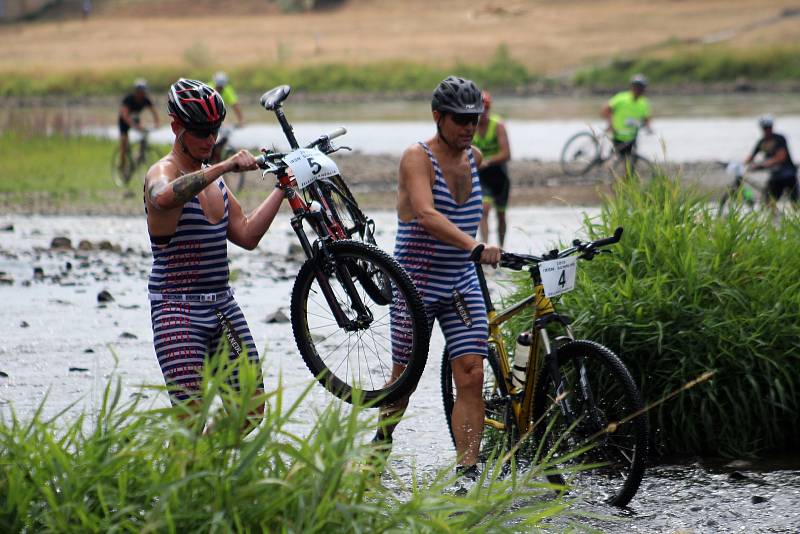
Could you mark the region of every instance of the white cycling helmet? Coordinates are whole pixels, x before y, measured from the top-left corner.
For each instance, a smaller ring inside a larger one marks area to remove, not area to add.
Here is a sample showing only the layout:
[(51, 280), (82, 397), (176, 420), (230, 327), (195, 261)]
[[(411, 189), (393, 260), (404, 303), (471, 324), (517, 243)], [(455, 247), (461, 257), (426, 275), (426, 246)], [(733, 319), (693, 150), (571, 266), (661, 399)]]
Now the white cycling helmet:
[(220, 87), (225, 87), (229, 81), (228, 77), (225, 72), (219, 71), (214, 74), (214, 80), (215, 86)]
[(148, 83), (146, 79), (142, 78), (137, 78), (134, 83), (134, 87), (135, 89), (139, 89), (146, 90), (148, 86)]
[(646, 87), (648, 84), (648, 80), (643, 74), (639, 73), (635, 75), (630, 79), (630, 84), (633, 85), (638, 85), (642, 87)]
[(764, 115), (759, 118), (758, 123), (761, 128), (770, 128), (773, 126), (774, 120), (772, 116), (770, 115)]

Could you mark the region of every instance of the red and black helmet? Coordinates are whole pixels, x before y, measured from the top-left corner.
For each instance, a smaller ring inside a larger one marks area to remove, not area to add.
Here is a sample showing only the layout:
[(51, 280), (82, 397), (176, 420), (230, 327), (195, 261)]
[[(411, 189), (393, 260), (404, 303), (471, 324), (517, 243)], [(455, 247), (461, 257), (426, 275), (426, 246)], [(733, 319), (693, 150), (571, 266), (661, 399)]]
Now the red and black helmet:
[(189, 130), (202, 131), (209, 131), (218, 130), (226, 115), (226, 108), (220, 95), (211, 87), (200, 81), (181, 78), (171, 86), (168, 97), (168, 113)]

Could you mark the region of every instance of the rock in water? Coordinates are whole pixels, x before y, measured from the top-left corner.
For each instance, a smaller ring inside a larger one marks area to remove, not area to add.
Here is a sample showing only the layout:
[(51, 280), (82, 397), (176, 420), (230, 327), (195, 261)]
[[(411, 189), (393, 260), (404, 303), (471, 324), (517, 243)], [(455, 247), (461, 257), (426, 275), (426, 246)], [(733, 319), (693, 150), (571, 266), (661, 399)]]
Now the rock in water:
[(289, 318), (283, 310), (279, 309), (274, 312), (268, 315), (264, 320), (265, 323), (284, 323), (289, 322)]
[(106, 302), (110, 302), (114, 301), (114, 299), (112, 295), (106, 290), (102, 290), (97, 296), (97, 301), (102, 303)]
[(62, 236), (58, 236), (53, 238), (50, 245), (50, 248), (55, 249), (72, 249), (72, 244), (70, 239)]

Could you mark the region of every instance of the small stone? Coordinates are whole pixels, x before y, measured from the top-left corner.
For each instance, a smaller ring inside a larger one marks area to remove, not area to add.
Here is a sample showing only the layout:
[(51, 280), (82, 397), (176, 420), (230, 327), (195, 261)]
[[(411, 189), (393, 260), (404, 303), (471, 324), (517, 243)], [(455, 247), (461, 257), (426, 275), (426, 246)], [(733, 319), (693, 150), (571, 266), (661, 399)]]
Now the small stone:
[(97, 294), (97, 301), (102, 303), (109, 302), (113, 302), (114, 300), (113, 296), (107, 290), (103, 290)]
[(73, 266), (71, 262), (69, 261), (68, 260), (65, 264), (64, 268), (65, 272), (68, 272), (72, 270), (73, 268)]
[(94, 353), (95, 351), (91, 348), (87, 348), (82, 352), (87, 353)]
[(118, 336), (122, 339), (137, 339), (137, 336), (134, 334), (128, 332), (124, 332)]
[(285, 323), (290, 321), (289, 317), (280, 308), (274, 312), (268, 315), (264, 320), (265, 323)]
[(754, 496), (751, 496), (751, 500), (752, 504), (758, 504), (763, 503), (768, 501), (769, 499), (765, 497), (756, 495), (752, 495)]
[(113, 246), (111, 242), (107, 240), (103, 240), (99, 242), (98, 242), (97, 246), (99, 250), (102, 250), (109, 251), (113, 249)]
[(5, 273), (0, 273), (0, 285), (13, 285), (14, 281), (13, 277)]
[(33, 272), (33, 276), (34, 280), (43, 280), (44, 278), (44, 272), (42, 267), (34, 267)]
[(94, 245), (88, 240), (83, 239), (79, 242), (78, 246), (78, 250), (85, 251), (90, 251), (94, 249)]
[(739, 471), (732, 471), (728, 476), (729, 480), (736, 481), (742, 481), (747, 480), (750, 478), (748, 476), (744, 474)]
[(0, 228), (0, 231), (7, 232), (13, 232), (14, 230), (14, 224), (8, 224)]
[(0, 371), (0, 377), (4, 378), (8, 378), (9, 376), (6, 372), (2, 371)]
[(76, 367), (69, 367), (69, 372), (88, 372), (89, 370), (88, 368)]
[(288, 250), (287, 255), (293, 258), (301, 258), (305, 257), (305, 253), (301, 245), (297, 243), (290, 243)]
[(27, 328), (30, 326), (28, 322), (23, 320), (20, 324), (20, 328)]
[(121, 304), (118, 306), (122, 309), (136, 309), (140, 308), (140, 305), (138, 304), (129, 304), (127, 305)]
[(50, 245), (50, 249), (72, 249), (72, 244), (70, 239), (62, 236), (58, 236), (53, 238)]

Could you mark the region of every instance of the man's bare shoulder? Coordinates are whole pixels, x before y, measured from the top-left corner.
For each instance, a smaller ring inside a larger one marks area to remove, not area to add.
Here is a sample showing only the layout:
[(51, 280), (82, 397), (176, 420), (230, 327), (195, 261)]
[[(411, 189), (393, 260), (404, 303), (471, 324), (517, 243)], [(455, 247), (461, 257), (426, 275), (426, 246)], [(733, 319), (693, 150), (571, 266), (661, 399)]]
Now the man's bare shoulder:
[(166, 180), (168, 182), (177, 177), (180, 171), (177, 165), (172, 158), (168, 154), (151, 166), (146, 175), (145, 182)]

